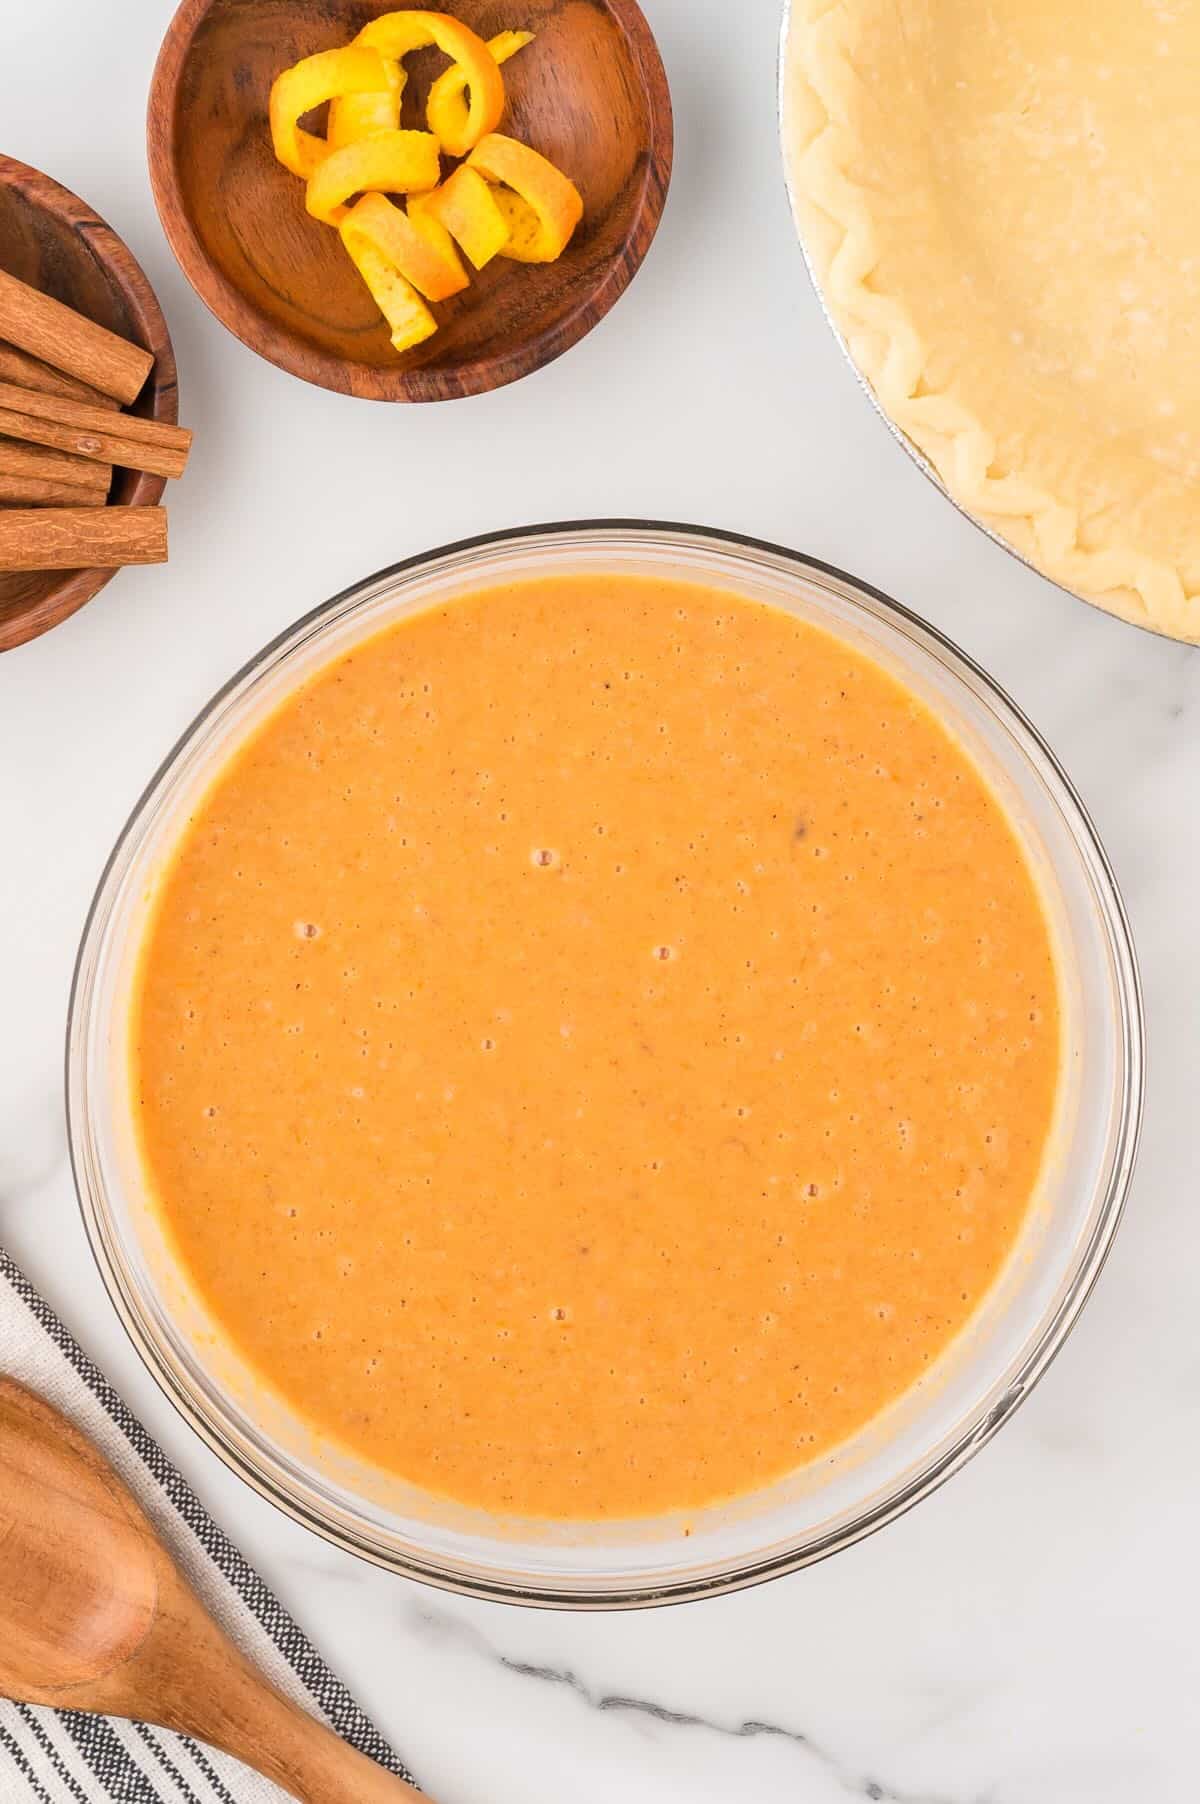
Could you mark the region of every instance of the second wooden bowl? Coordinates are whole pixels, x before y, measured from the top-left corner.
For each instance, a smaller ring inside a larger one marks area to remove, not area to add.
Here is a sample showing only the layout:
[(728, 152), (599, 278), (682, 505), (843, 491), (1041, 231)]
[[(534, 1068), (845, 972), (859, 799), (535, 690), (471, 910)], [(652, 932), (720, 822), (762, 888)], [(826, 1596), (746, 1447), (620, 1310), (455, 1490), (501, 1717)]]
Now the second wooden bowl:
[[(669, 89), (654, 38), (635, 0), (453, 0), (448, 9), (486, 38), (507, 27), (532, 29), (536, 40), (504, 67), (508, 107), (501, 129), (531, 144), (571, 174), (586, 201), (583, 222), (559, 262), (537, 268), (496, 258), (459, 297), (436, 306), (438, 334), (401, 357), (393, 350), (379, 313), (333, 232), (305, 214), (303, 184), (274, 160), (266, 116), (273, 77), (303, 56), (348, 42), (369, 19), (398, 7), (355, 0), (183, 0), (164, 40), (151, 87), (147, 130), (151, 179), (165, 233), (188, 279), (215, 315), (247, 345), (285, 370), (325, 387), (377, 400), (437, 401), (500, 387), (547, 363), (579, 340), (610, 308), (635, 274), (657, 229), (669, 181), (673, 140)], [(427, 51), (410, 59), (403, 125), (420, 126), (428, 81), (445, 60)]]
[[(167, 325), (147, 278), (121, 239), (85, 202), (46, 175), (13, 158), (0, 155), (0, 268), (153, 353), (156, 363), (131, 412), (174, 424), (178, 417), (176, 367)], [(117, 573), (110, 569), (0, 573), (0, 653), (40, 635), (82, 607)], [(115, 472), (108, 505), (154, 505), (162, 498), (163, 478), (118, 468)]]

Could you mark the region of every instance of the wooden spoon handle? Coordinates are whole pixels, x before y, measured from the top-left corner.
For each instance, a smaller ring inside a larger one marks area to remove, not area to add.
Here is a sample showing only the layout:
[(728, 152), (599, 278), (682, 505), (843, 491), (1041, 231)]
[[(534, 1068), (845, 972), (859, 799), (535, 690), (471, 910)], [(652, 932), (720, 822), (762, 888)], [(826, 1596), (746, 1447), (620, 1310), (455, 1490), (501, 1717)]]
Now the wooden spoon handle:
[(196, 1694), (178, 1720), (165, 1725), (217, 1746), (269, 1778), (303, 1804), (427, 1804), (413, 1788), (341, 1740), (326, 1727), (278, 1694), (247, 1667), (235, 1676), (227, 1671), (219, 1693)]
[(421, 1804), (414, 1789), (348, 1745), (273, 1688), (213, 1619), (171, 1558), (150, 1521), (96, 1448), (57, 1410), (13, 1380), (0, 1379), (0, 1696), (149, 1722), (207, 1741), (270, 1778), (304, 1804)]

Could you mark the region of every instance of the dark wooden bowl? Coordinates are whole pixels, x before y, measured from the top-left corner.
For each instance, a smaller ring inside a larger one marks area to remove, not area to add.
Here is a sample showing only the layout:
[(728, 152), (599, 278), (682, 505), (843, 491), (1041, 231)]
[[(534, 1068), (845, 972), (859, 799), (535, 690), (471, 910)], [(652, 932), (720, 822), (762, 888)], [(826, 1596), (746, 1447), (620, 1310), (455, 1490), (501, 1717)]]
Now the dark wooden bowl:
[[(585, 216), (565, 254), (553, 265), (531, 267), (496, 258), (461, 296), (435, 306), (438, 333), (402, 357), (393, 350), (378, 311), (333, 232), (305, 214), (303, 183), (275, 162), (267, 120), (268, 93), (275, 75), (303, 56), (349, 41), (368, 20), (398, 6), (357, 0), (183, 0), (168, 30), (153, 77), (147, 118), (152, 188), (166, 235), (189, 281), (217, 318), (252, 349), (294, 375), (335, 390), (387, 402), (444, 400), (497, 388), (547, 363), (581, 339), (617, 300), (640, 265), (660, 220), (671, 170), (673, 131), (668, 84), (654, 38), (635, 0), (450, 0), (447, 9), (486, 38), (509, 26), (534, 30), (537, 39), (504, 67), (509, 106), (501, 128), (555, 160), (576, 182), (585, 200)], [(445, 62), (433, 51), (410, 57), (403, 125), (421, 125), (428, 80)]]
[[(176, 365), (166, 322), (146, 276), (124, 243), (90, 207), (66, 188), (18, 160), (0, 155), (0, 267), (152, 353), (156, 361), (141, 395), (129, 411), (174, 424), (178, 418)], [(0, 574), (0, 653), (39, 635), (77, 611), (113, 578), (115, 570), (82, 570)], [(117, 468), (108, 504), (154, 505), (164, 490), (163, 478)]]

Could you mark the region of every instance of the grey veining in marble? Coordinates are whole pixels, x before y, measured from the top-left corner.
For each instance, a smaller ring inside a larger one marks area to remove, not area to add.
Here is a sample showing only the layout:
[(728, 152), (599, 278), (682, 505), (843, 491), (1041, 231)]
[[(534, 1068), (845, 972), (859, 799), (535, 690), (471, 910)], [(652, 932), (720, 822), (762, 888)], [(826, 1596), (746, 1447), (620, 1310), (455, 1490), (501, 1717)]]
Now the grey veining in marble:
[(867, 1777), (848, 1770), (839, 1757), (794, 1726), (750, 1717), (728, 1722), (715, 1715), (700, 1714), (638, 1696), (592, 1689), (575, 1671), (516, 1659), (493, 1646), (479, 1629), (425, 1606), (412, 1612), (418, 1634), (438, 1641), (456, 1643), (516, 1676), (567, 1689), (592, 1712), (633, 1715), (665, 1729), (693, 1730), (733, 1740), (772, 1738), (791, 1745), (807, 1763), (849, 1796), (871, 1800), (878, 1804), (992, 1804), (982, 1792), (954, 1801), (942, 1793), (901, 1791), (875, 1777)]

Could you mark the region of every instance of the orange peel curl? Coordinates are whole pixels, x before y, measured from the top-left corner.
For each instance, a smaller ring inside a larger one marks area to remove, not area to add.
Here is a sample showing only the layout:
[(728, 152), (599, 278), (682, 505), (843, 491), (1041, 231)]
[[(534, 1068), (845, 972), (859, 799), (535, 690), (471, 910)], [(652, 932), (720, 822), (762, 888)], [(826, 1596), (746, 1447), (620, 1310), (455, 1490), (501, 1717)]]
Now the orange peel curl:
[(494, 197), (509, 227), (509, 236), (499, 254), (526, 263), (553, 263), (567, 246), (583, 214), (583, 201), (576, 186), (552, 162), (530, 147), (502, 134), (491, 133), (471, 152), (465, 167), (475, 169), (494, 185)]
[(406, 193), (435, 188), (440, 176), (439, 146), (432, 134), (416, 131), (384, 130), (327, 153), (310, 177), (306, 191), (306, 208), (312, 216), (330, 225), (339, 225), (347, 213), (346, 201), (355, 193), (378, 192)]
[[(449, 154), (459, 155), (471, 148), (468, 104), (464, 97), (469, 85), (468, 70), (460, 63), (455, 63), (436, 78), (430, 89), (427, 104), (427, 123)], [(533, 40), (535, 34), (526, 30), (508, 30), (497, 34), (487, 41), (487, 50), (497, 65), (502, 65)], [(463, 151), (455, 150), (456, 145), (465, 146)]]
[(474, 31), (446, 13), (415, 9), (384, 14), (370, 22), (358, 35), (354, 43), (374, 49), (382, 55), (399, 63), (409, 52), (435, 45), (461, 69), (468, 100), (461, 117), (451, 108), (446, 110), (452, 134), (441, 142), (448, 155), (464, 156), (498, 125), (504, 109), (504, 86), (499, 66), (485, 42)]
[(274, 151), (279, 161), (294, 174), (308, 180), (329, 153), (327, 141), (299, 127), (298, 121), (305, 113), (336, 97), (378, 92), (389, 87), (384, 58), (375, 49), (353, 43), (347, 47), (316, 53), (282, 72), (273, 82), (269, 102), (269, 120)]
[(413, 220), (427, 219), (438, 223), (461, 248), (476, 270), (481, 270), (502, 250), (509, 237), (509, 228), (492, 188), (476, 170), (461, 164), (436, 190), (412, 196), (408, 212)]
[(437, 329), (437, 321), (415, 289), (388, 258), (378, 251), (367, 238), (353, 235), (344, 241), (347, 250), (380, 311), (388, 323), (392, 346), (399, 352), (406, 351), (433, 335)]
[(440, 301), (468, 287), (469, 279), (448, 232), (432, 219), (412, 218), (380, 194), (366, 194), (350, 209), (339, 228), (343, 243), (353, 256), (355, 244), (366, 243), (393, 265), (406, 280), (428, 301)]
[(387, 86), (381, 90), (338, 94), (330, 100), (327, 131), (327, 142), (330, 149), (337, 149), (382, 130), (399, 130), (401, 102), (407, 78), (406, 73), (399, 63), (389, 58), (381, 58), (387, 77)]

